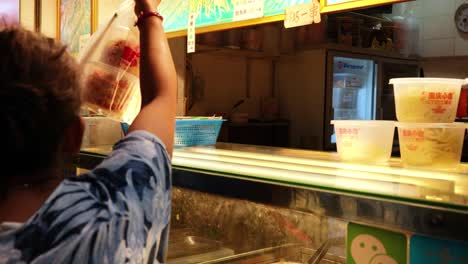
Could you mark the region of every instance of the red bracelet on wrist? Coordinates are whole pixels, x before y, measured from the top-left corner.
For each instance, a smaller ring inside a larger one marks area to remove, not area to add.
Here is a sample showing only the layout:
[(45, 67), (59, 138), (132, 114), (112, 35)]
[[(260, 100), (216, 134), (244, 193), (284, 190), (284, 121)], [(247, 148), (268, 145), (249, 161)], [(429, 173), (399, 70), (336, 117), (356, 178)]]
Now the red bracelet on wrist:
[(135, 25), (135, 26), (139, 26), (145, 19), (149, 17), (154, 16), (159, 17), (157, 18), (161, 19), (161, 23), (164, 19), (163, 17), (159, 12), (155, 11), (150, 11), (144, 12), (142, 11), (138, 17), (136, 22)]

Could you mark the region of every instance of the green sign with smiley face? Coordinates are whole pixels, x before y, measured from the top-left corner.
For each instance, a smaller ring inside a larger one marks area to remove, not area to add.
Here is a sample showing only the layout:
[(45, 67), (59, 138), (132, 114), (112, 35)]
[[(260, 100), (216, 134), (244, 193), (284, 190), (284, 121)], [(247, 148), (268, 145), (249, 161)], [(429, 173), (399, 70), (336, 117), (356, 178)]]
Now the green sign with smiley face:
[(372, 227), (357, 224), (353, 223), (349, 223), (347, 237), (347, 264), (403, 264), (407, 263), (407, 238), (404, 234)]

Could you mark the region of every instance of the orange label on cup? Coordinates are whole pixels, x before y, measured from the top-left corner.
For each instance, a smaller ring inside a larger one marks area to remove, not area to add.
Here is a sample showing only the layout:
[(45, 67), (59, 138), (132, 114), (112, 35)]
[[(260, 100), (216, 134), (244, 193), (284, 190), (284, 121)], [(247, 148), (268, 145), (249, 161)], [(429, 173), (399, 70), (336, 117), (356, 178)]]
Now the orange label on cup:
[(425, 104), (434, 105), (433, 109), (432, 107), (432, 112), (435, 114), (443, 114), (447, 111), (447, 106), (451, 105), (453, 100), (454, 94), (454, 92), (428, 92), (423, 91), (421, 94), (420, 100)]
[(404, 129), (400, 130), (402, 131), (401, 135), (402, 137), (411, 138), (412, 141), (420, 142), (424, 141), (424, 130), (422, 129)]
[(359, 129), (357, 128), (338, 128), (336, 132), (338, 133), (336, 134), (343, 135), (358, 135), (359, 133)]
[(407, 150), (412, 151), (416, 151), (418, 148), (418, 146), (413, 144), (409, 144), (405, 146)]

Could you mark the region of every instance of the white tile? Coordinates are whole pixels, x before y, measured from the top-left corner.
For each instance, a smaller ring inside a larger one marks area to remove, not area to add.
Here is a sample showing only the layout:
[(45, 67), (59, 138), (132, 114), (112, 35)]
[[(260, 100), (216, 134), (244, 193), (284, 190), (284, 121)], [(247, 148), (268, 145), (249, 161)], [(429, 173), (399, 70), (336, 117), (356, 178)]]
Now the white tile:
[(454, 46), (455, 56), (464, 56), (468, 55), (468, 36), (462, 36), (457, 33), (456, 36)]
[(420, 3), (422, 3), (422, 8), (423, 16), (432, 16), (449, 15), (453, 15), (453, 12), (455, 4), (454, 0), (424, 0)]
[(401, 16), (406, 8), (407, 8), (408, 4), (409, 3), (403, 2), (405, 3), (398, 3), (393, 5), (392, 10), (392, 15), (395, 16)]
[(424, 40), (423, 45), (423, 52), (422, 56), (425, 57), (432, 57), (453, 56), (454, 54), (454, 39), (452, 38), (448, 38), (446, 39), (442, 39)]
[(450, 38), (454, 38), (455, 34), (455, 27), (453, 17), (446, 15), (441, 16), (437, 16), (427, 17), (422, 18), (423, 25), (423, 29), (422, 33), (424, 39), (433, 39)]
[(392, 15), (395, 16), (407, 16), (411, 14), (415, 17), (421, 17), (422, 15), (422, 6), (421, 1), (409, 1), (411, 2), (406, 2), (394, 4), (393, 6), (393, 10)]
[(416, 1), (406, 2), (407, 4), (407, 14), (412, 14), (413, 16), (418, 18), (423, 17), (423, 0), (418, 0)]

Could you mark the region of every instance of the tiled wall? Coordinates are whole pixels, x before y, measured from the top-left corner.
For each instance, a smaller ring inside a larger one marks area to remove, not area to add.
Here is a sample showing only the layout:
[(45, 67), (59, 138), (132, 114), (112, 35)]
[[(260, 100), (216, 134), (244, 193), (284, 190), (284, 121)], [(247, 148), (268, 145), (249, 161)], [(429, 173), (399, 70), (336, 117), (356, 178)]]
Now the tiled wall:
[(425, 77), (435, 77), (452, 78), (456, 78), (463, 79), (468, 77), (468, 57), (452, 57), (450, 58), (445, 57), (441, 58), (430, 58), (421, 60), (421, 65), (424, 70)]
[(454, 15), (456, 10), (461, 4), (466, 2), (466, 0), (419, 0), (402, 4), (394, 10), (396, 15), (412, 12), (420, 28), (419, 41), (419, 53), (424, 57), (468, 56), (468, 34), (464, 36), (457, 31), (454, 21)]

